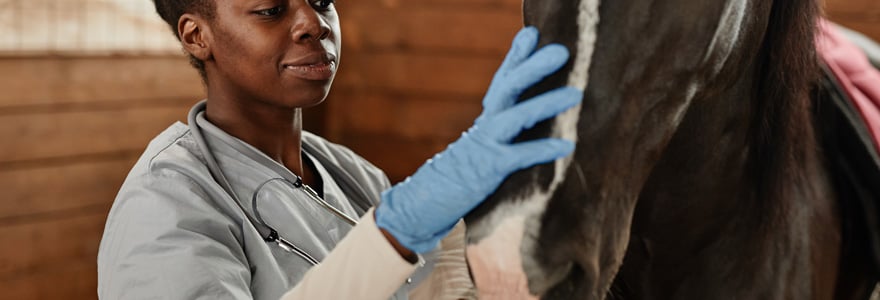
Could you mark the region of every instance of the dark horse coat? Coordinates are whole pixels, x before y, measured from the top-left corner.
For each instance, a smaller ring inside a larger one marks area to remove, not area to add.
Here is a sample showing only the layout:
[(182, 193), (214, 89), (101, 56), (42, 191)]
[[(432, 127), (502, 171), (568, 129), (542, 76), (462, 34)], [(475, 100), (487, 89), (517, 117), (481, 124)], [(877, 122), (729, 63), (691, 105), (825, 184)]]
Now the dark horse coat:
[(844, 228), (848, 209), (836, 199), (847, 197), (847, 190), (834, 180), (838, 171), (823, 148), (829, 139), (815, 122), (823, 120), (816, 110), (821, 70), (813, 45), (818, 11), (817, 2), (797, 0), (636, 0), (604, 1), (594, 0), (524, 1), (525, 22), (542, 30), (542, 43), (559, 42), (570, 48), (574, 56), (567, 66), (525, 94), (522, 99), (566, 84), (586, 88), (584, 106), (522, 134), (520, 141), (550, 135), (576, 139), (579, 146), (572, 158), (513, 174), (486, 203), (467, 217), (469, 242), (477, 247), (501, 233), (514, 231), (522, 240), (514, 246), (521, 258), (498, 263), (515, 265), (528, 278), (528, 291), (547, 299), (854, 299), (866, 298), (876, 282), (866, 248)]

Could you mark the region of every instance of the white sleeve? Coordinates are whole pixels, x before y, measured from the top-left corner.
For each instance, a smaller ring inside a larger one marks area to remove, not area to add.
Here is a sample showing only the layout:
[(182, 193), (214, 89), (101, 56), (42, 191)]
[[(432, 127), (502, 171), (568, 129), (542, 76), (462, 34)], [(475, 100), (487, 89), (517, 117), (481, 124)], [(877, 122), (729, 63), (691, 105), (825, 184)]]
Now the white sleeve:
[(310, 269), (295, 287), (282, 296), (281, 300), (308, 299), (343, 299), (384, 300), (389, 298), (404, 284), (406, 280), (417, 268), (419, 264), (412, 264), (407, 261), (393, 248), (391, 244), (383, 235), (375, 223), (373, 211), (371, 208), (358, 223), (320, 264)]
[(447, 299), (476, 299), (476, 288), (471, 278), (465, 253), (466, 240), (465, 236), (466, 228), (464, 222), (460, 221), (441, 242), (433, 270), (426, 279), (409, 293), (410, 300)]

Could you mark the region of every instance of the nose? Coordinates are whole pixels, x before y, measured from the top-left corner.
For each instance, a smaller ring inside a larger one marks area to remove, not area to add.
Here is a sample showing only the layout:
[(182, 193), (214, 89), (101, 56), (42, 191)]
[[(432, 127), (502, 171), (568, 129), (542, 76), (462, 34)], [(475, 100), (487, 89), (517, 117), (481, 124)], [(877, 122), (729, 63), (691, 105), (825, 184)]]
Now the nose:
[(296, 42), (307, 42), (311, 40), (319, 41), (327, 38), (330, 34), (331, 30), (329, 25), (320, 15), (316, 10), (311, 7), (304, 7), (296, 11), (293, 16), (292, 37)]

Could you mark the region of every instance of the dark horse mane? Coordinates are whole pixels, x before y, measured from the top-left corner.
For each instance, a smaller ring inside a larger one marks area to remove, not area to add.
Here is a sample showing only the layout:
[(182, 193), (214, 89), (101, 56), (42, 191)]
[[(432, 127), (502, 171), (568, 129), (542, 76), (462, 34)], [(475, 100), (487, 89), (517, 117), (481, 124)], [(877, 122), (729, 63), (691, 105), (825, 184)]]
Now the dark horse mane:
[(761, 48), (756, 59), (754, 83), (756, 87), (752, 105), (754, 116), (750, 125), (752, 141), (749, 153), (750, 169), (757, 188), (757, 199), (763, 199), (762, 205), (770, 205), (773, 199), (786, 199), (792, 182), (796, 182), (806, 177), (804, 168), (812, 150), (816, 149), (817, 143), (812, 124), (811, 89), (820, 77), (819, 62), (815, 48), (816, 22), (819, 12), (818, 2), (809, 0), (772, 0), (772, 7)]

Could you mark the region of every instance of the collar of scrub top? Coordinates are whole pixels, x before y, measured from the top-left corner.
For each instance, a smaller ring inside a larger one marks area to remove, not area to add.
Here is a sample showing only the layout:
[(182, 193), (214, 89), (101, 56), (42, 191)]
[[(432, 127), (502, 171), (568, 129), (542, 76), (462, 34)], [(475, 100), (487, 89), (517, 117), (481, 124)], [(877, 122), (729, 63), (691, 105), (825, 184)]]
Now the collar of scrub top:
[[(271, 178), (266, 180), (255, 189), (255, 193), (259, 192), (264, 185), (272, 181), (283, 181), (296, 189), (300, 189), (310, 198), (329, 212), (335, 215), (347, 223), (353, 226), (357, 224), (357, 220), (349, 216), (338, 209), (321, 198), (317, 192), (307, 185), (303, 184), (301, 177), (291, 172), (291, 171), (252, 146), (228, 134), (208, 121), (204, 116), (205, 112), (200, 110), (195, 118), (198, 125), (202, 130), (212, 136), (219, 138), (219, 140), (250, 159), (262, 165), (267, 167), (282, 178)], [(266, 225), (259, 216), (259, 212), (254, 206), (254, 214), (256, 214), (261, 224)]]
[[(233, 138), (206, 120), (203, 115), (207, 102), (204, 100), (194, 105), (188, 115), (188, 121), (191, 135), (204, 157), (206, 166), (214, 179), (228, 195), (244, 216), (265, 241), (273, 242), (286, 251), (295, 253), (312, 264), (317, 265), (318, 261), (306, 251), (285, 239), (272, 227), (264, 222), (257, 213), (253, 215), (247, 212), (219, 165), (206, 137), (203, 133), (203, 128), (214, 133), (213, 137), (221, 138), (219, 142), (233, 147), (246, 156), (256, 158), (260, 157), (262, 153), (251, 147), (249, 151), (245, 143)], [(266, 183), (278, 180), (297, 188), (295, 182), (284, 178), (275, 177), (263, 180), (254, 192), (252, 198), (252, 204), (256, 204), (256, 196), (259, 191)], [(336, 209), (317, 197), (315, 201), (326, 205), (330, 211)], [(284, 168), (285, 172), (277, 172), (282, 175), (293, 175), (294, 178), (299, 178)], [(230, 148), (222, 147), (216, 149), (222, 151)], [(341, 218), (346, 219), (344, 214), (336, 214)], [(237, 155), (240, 153), (226, 153), (230, 155)], [(273, 165), (264, 163), (267, 167)], [(255, 212), (259, 210), (254, 207)], [(308, 196), (308, 191), (304, 190)]]
[[(192, 134), (202, 150), (210, 171), (217, 181), (236, 203), (250, 222), (255, 226), (260, 225), (270, 231), (266, 234), (260, 228), (256, 228), (266, 242), (274, 242), (283, 249), (297, 254), (315, 266), (320, 262), (301, 248), (281, 237), (277, 231), (260, 219), (256, 220), (245, 210), (219, 166), (217, 161), (211, 150), (206, 137), (200, 132), (203, 131), (242, 154), (277, 173), (282, 178), (269, 178), (263, 181), (254, 191), (253, 198), (265, 184), (278, 180), (289, 184), (296, 188), (301, 188), (309, 196), (319, 204), (353, 226), (357, 224), (356, 220), (346, 215), (322, 199), (307, 185), (302, 184), (301, 178), (257, 149), (241, 140), (230, 135), (207, 120), (204, 116), (207, 100), (203, 100), (193, 106), (189, 114), (188, 120)], [(348, 189), (360, 194), (361, 199), (351, 199), (356, 206), (361, 206), (364, 211), (368, 210), (370, 205), (365, 191), (357, 183), (355, 179), (335, 165), (320, 163), (335, 179), (342, 180), (336, 182), (344, 190)], [(328, 160), (318, 151), (314, 151), (312, 147), (303, 141), (303, 150), (308, 155), (313, 155), (315, 163)], [(425, 266), (426, 262), (422, 255), (418, 255), (418, 266)], [(405, 283), (410, 284), (414, 281), (409, 277)], [(258, 210), (253, 206), (254, 213), (259, 216)]]
[[(199, 131), (204, 130), (211, 137), (222, 142), (238, 152), (230, 155), (236, 155), (240, 153), (275, 172), (291, 183), (295, 183), (299, 177), (277, 162), (273, 160), (254, 147), (227, 133), (213, 124), (204, 117), (204, 112), (207, 105), (207, 100), (202, 100), (191, 108), (188, 119), (194, 136), (200, 143), (207, 144), (206, 138)], [(302, 142), (302, 151), (317, 164), (321, 165), (330, 175), (335, 183), (343, 190), (345, 195), (354, 206), (359, 215), (369, 210), (375, 204), (371, 200), (378, 201), (367, 192), (359, 181), (341, 167), (334, 164), (332, 159), (317, 149), (304, 138)], [(209, 168), (219, 169), (218, 165), (211, 168), (212, 163), (216, 164), (213, 153), (205, 153), (206, 158), (209, 162)], [(219, 174), (221, 178), (217, 178), (222, 186), (226, 180)], [(195, 123), (199, 126), (191, 126)]]

